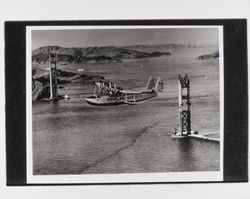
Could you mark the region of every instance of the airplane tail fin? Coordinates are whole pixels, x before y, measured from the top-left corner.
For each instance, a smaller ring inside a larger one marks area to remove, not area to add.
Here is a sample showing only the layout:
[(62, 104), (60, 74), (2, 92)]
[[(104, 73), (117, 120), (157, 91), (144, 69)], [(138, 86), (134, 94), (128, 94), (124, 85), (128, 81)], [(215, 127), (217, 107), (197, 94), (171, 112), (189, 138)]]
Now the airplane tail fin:
[(152, 90), (155, 86), (155, 81), (153, 77), (151, 75), (148, 79), (148, 84), (147, 82), (146, 90)]
[(162, 81), (160, 77), (154, 77), (150, 76), (148, 80), (147, 87), (146, 85), (146, 90), (153, 90), (157, 92), (163, 92), (164, 88), (164, 84), (163, 79)]

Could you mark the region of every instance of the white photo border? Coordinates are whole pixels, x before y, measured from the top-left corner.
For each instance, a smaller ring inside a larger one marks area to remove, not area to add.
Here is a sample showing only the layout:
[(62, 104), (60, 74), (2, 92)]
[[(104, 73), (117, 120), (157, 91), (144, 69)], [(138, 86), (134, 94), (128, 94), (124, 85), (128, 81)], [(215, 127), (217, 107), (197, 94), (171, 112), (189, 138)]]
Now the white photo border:
[[(199, 25), (189, 26), (191, 25), (183, 26), (170, 26), (166, 25), (156, 26), (149, 25), (143, 26), (137, 26), (133, 25), (129, 26), (112, 25), (96, 26), (56, 26), (50, 25), (52, 26), (27, 26), (26, 29), (26, 130), (26, 147), (27, 183), (40, 184), (46, 183), (51, 184), (71, 184), (108, 183), (130, 183), (171, 182), (200, 182), (219, 181), (223, 181), (223, 161), (224, 153), (223, 155), (224, 137), (224, 65), (223, 34), (223, 26)], [(188, 172), (172, 172), (150, 173), (122, 174), (94, 174), (64, 175), (33, 175), (33, 158), (32, 135), (32, 75), (31, 71), (32, 67), (32, 39), (31, 34), (32, 30), (62, 30), (69, 29), (73, 30), (88, 29), (156, 29), (181, 28), (218, 28), (219, 38), (219, 51), (220, 59), (219, 57), (220, 79), (220, 171)]]

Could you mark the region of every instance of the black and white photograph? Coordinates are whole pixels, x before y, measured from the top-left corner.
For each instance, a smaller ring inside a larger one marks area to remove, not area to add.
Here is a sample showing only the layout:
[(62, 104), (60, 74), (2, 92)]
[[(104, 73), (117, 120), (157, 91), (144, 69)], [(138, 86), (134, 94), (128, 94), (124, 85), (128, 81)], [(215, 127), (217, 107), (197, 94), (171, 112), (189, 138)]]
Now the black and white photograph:
[(117, 199), (150, 198), (163, 199), (210, 199), (214, 198), (241, 199), (249, 199), (249, 84), (249, 62), (250, 2), (246, 0), (211, 0), (207, 1), (189, 0), (119, 1), (111, 0), (33, 1), (1, 0), (0, 5), (0, 100), (0, 121), (1, 125), (0, 142), (0, 199), (22, 198), (29, 199), (71, 198), (78, 199), (87, 198)]
[(27, 123), (27, 166), (28, 182), (40, 183), (45, 182), (138, 182), (163, 181), (213, 181), (222, 180), (223, 168), (223, 33), (222, 26), (44, 26), (33, 26), (26, 29), (26, 47)]

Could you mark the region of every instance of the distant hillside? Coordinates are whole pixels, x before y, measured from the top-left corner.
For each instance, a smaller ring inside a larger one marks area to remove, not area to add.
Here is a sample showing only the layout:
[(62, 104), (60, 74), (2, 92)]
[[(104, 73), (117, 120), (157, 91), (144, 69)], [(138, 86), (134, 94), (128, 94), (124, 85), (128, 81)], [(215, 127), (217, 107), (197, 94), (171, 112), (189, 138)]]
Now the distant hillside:
[(209, 54), (201, 55), (195, 58), (198, 60), (214, 59), (220, 58), (219, 57), (219, 51), (217, 51)]
[(77, 48), (66, 48), (58, 46), (45, 46), (36, 49), (32, 51), (32, 58), (33, 62), (44, 62), (48, 61), (48, 53), (50, 52), (59, 54), (58, 55), (59, 61), (64, 62), (89, 63), (94, 62), (94, 63), (117, 62), (122, 62), (123, 59), (133, 59), (140, 58), (155, 57), (167, 55), (171, 55), (171, 53), (167, 52), (161, 52), (157, 51), (149, 52), (144, 52), (136, 50), (123, 47), (117, 47), (111, 46), (99, 47)]
[(197, 48), (204, 47), (201, 45), (196, 45), (182, 44), (171, 43), (167, 44), (163, 44), (149, 45), (137, 45), (125, 46), (126, 49), (135, 50), (144, 52), (148, 52), (148, 53), (156, 51), (162, 52), (167, 51), (174, 49), (185, 48)]

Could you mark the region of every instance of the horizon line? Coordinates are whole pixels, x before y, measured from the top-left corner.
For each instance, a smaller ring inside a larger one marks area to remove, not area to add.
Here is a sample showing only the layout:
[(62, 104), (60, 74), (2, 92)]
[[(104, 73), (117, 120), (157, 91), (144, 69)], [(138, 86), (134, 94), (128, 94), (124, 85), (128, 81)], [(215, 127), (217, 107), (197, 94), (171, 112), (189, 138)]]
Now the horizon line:
[(171, 42), (171, 43), (155, 44), (142, 44), (126, 45), (111, 45), (95, 46), (79, 47), (70, 46), (72, 47), (66, 47), (59, 45), (56, 44), (52, 45), (46, 45), (38, 47), (37, 47), (31, 50), (35, 50), (39, 48), (46, 47), (50, 46), (51, 47), (55, 46), (65, 48), (86, 48), (103, 47), (123, 47), (140, 46), (149, 46), (166, 45), (174, 44), (179, 45), (187, 45), (204, 46), (219, 46), (219, 44), (213, 43), (214, 44), (210, 43), (203, 43), (197, 44), (191, 43), (193, 44), (189, 43), (177, 43)]

